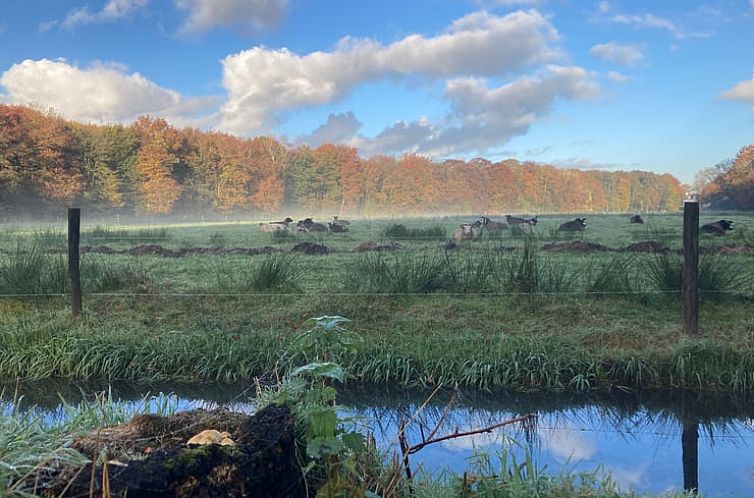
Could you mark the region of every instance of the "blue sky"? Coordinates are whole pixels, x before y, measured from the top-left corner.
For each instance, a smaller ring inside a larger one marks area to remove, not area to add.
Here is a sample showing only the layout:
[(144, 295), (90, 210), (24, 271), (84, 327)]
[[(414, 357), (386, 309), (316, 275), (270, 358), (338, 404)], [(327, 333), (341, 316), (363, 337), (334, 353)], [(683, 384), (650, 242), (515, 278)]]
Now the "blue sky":
[(0, 23), (0, 101), (50, 107), (66, 117), (87, 122), (130, 122), (141, 113), (162, 116), (177, 125), (219, 130), (244, 136), (271, 134), (291, 144), (343, 143), (358, 147), (363, 154), (418, 152), (437, 158), (514, 158), (583, 168), (640, 169), (671, 173), (689, 183), (697, 170), (734, 156), (739, 148), (754, 141), (754, 0), (649, 1), (487, 0), (6, 0)]

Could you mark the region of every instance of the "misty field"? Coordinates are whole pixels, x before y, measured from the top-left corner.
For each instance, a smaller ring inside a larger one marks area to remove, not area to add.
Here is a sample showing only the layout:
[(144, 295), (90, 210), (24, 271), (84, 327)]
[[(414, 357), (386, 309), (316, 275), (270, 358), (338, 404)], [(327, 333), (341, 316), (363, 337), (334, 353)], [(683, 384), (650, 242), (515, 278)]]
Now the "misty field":
[[(735, 221), (734, 230), (724, 237), (702, 236), (702, 247), (734, 246), (744, 249), (705, 250), (702, 260), (702, 338), (686, 338), (681, 333), (680, 278), (680, 215), (649, 215), (643, 225), (629, 225), (627, 216), (592, 216), (584, 233), (565, 235), (556, 228), (572, 216), (542, 217), (535, 229), (506, 230), (501, 236), (462, 241), (455, 249), (446, 246), (451, 233), (464, 219), (352, 220), (350, 232), (284, 236), (260, 232), (256, 223), (178, 224), (163, 226), (84, 226), (82, 266), (85, 316), (78, 321), (68, 318), (63, 229), (52, 226), (4, 226), (0, 258), (0, 375), (13, 378), (162, 379), (240, 381), (275, 372), (278, 360), (310, 316), (345, 315), (365, 340), (358, 348), (341, 350), (339, 360), (358, 380), (407, 384), (457, 383), (477, 387), (603, 389), (612, 386), (750, 390), (754, 385), (754, 316), (750, 313), (752, 292), (751, 215), (725, 215)], [(649, 239), (671, 248), (667, 253), (624, 252), (618, 250)], [(327, 246), (329, 254), (311, 255), (291, 250), (302, 241)], [(393, 250), (357, 252), (352, 249), (368, 239)], [(405, 226), (404, 237), (387, 237), (396, 223)], [(703, 214), (702, 223), (720, 218)], [(267, 247), (257, 255), (248, 251)]]

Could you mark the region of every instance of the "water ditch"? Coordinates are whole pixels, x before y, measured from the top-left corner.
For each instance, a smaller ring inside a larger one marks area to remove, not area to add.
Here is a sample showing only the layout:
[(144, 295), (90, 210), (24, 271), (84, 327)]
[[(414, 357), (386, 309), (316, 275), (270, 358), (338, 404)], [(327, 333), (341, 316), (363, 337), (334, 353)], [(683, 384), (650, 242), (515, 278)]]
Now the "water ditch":
[[(344, 411), (360, 429), (373, 434), (378, 444), (385, 449), (398, 451), (396, 436), (402, 420), (414, 419), (406, 432), (410, 444), (417, 444), (444, 418), (438, 435), (479, 428), (530, 413), (536, 415), (534, 423), (518, 424), (488, 433), (450, 440), (427, 446), (410, 457), (414, 472), (437, 475), (461, 474), (471, 467), (480, 454), (488, 454), (493, 464), (504, 451), (521, 463), (527, 452), (538, 467), (554, 475), (563, 471), (609, 473), (621, 489), (658, 494), (669, 490), (697, 487), (706, 497), (754, 497), (754, 400), (735, 399), (720, 395), (689, 395), (681, 393), (654, 393), (639, 396), (627, 393), (593, 396), (541, 394), (459, 392), (443, 418), (451, 393), (442, 391), (423, 407), (430, 391), (408, 391), (378, 387), (353, 386), (342, 390), (339, 399)], [(0, 384), (3, 395), (0, 410), (11, 410), (14, 397), (23, 396), (20, 409), (35, 410), (50, 420), (64, 416), (61, 399), (72, 402), (106, 388), (131, 411), (143, 411), (144, 396), (171, 393), (154, 399), (152, 403), (169, 403), (178, 410), (222, 405), (238, 411), (253, 410), (249, 399), (253, 391), (244, 386), (180, 384), (135, 385), (118, 383), (111, 386), (48, 382), (31, 382), (18, 385)]]

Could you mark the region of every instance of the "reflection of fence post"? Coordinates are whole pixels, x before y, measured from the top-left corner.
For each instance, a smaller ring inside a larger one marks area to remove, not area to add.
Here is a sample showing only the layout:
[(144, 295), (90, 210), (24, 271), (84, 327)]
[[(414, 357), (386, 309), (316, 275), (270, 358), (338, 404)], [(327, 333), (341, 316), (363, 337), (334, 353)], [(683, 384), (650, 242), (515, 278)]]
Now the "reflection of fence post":
[(80, 257), (79, 253), (80, 239), (80, 208), (69, 208), (68, 213), (68, 277), (71, 307), (71, 312), (73, 316), (80, 316), (82, 309), (82, 303), (80, 273)]
[(699, 272), (699, 201), (684, 201), (683, 248), (684, 257), (682, 281), (684, 331), (690, 335), (699, 335), (699, 290), (698, 286)]
[(690, 422), (684, 421), (682, 424), (682, 455), (683, 477), (683, 489), (697, 495), (699, 485), (698, 478), (698, 441), (699, 437), (698, 432), (698, 422)]

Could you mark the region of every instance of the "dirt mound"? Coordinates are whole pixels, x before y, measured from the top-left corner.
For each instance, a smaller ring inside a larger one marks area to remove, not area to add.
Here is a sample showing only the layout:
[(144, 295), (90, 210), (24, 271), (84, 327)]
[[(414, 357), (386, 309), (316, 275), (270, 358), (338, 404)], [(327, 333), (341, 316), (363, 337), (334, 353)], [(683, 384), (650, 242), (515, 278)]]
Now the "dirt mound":
[[(110, 496), (126, 496), (130, 498), (183, 497), (242, 497), (307, 496), (296, 456), (294, 426), (290, 411), (285, 407), (269, 406), (252, 417), (224, 410), (183, 412), (170, 417), (148, 416), (135, 417), (131, 423), (100, 430), (98, 449), (107, 449), (110, 463), (107, 467)], [(96, 466), (92, 477), (92, 464), (79, 465), (63, 465), (52, 469), (41, 466), (38, 474), (29, 477), (30, 484), (36, 484), (44, 496), (90, 496), (90, 484), (94, 481), (94, 496), (102, 496), (103, 465)], [(184, 442), (207, 427), (226, 430), (232, 434), (235, 446), (210, 445), (187, 448)], [(90, 454), (96, 443), (96, 433), (76, 441), (78, 448)], [(144, 456), (140, 439), (151, 441), (151, 450)]]
[(217, 255), (228, 254), (251, 255), (266, 254), (284, 252), (280, 249), (268, 246), (256, 248), (234, 248), (228, 249), (220, 247), (212, 247), (184, 248), (176, 250), (171, 250), (159, 245), (148, 244), (150, 245), (141, 245), (128, 249), (118, 250), (106, 245), (90, 246), (81, 246), (81, 253), (118, 254), (137, 256), (152, 255), (167, 257), (183, 257), (193, 255), (198, 255), (213, 254)]
[(390, 241), (384, 244), (379, 244), (373, 240), (369, 240), (361, 243), (356, 246), (353, 250), (355, 252), (361, 252), (382, 251), (391, 252), (400, 249), (401, 245), (394, 241)]
[(304, 254), (311, 255), (321, 255), (328, 254), (333, 251), (326, 246), (321, 244), (306, 241), (295, 245), (292, 249), (293, 252), (300, 252)]
[(559, 252), (589, 253), (598, 252), (604, 252), (611, 251), (611, 249), (604, 245), (578, 240), (573, 241), (547, 244), (540, 249), (544, 251)]
[(667, 253), (670, 249), (666, 245), (661, 242), (657, 241), (644, 241), (631, 244), (623, 249), (624, 252), (631, 252), (654, 253)]

